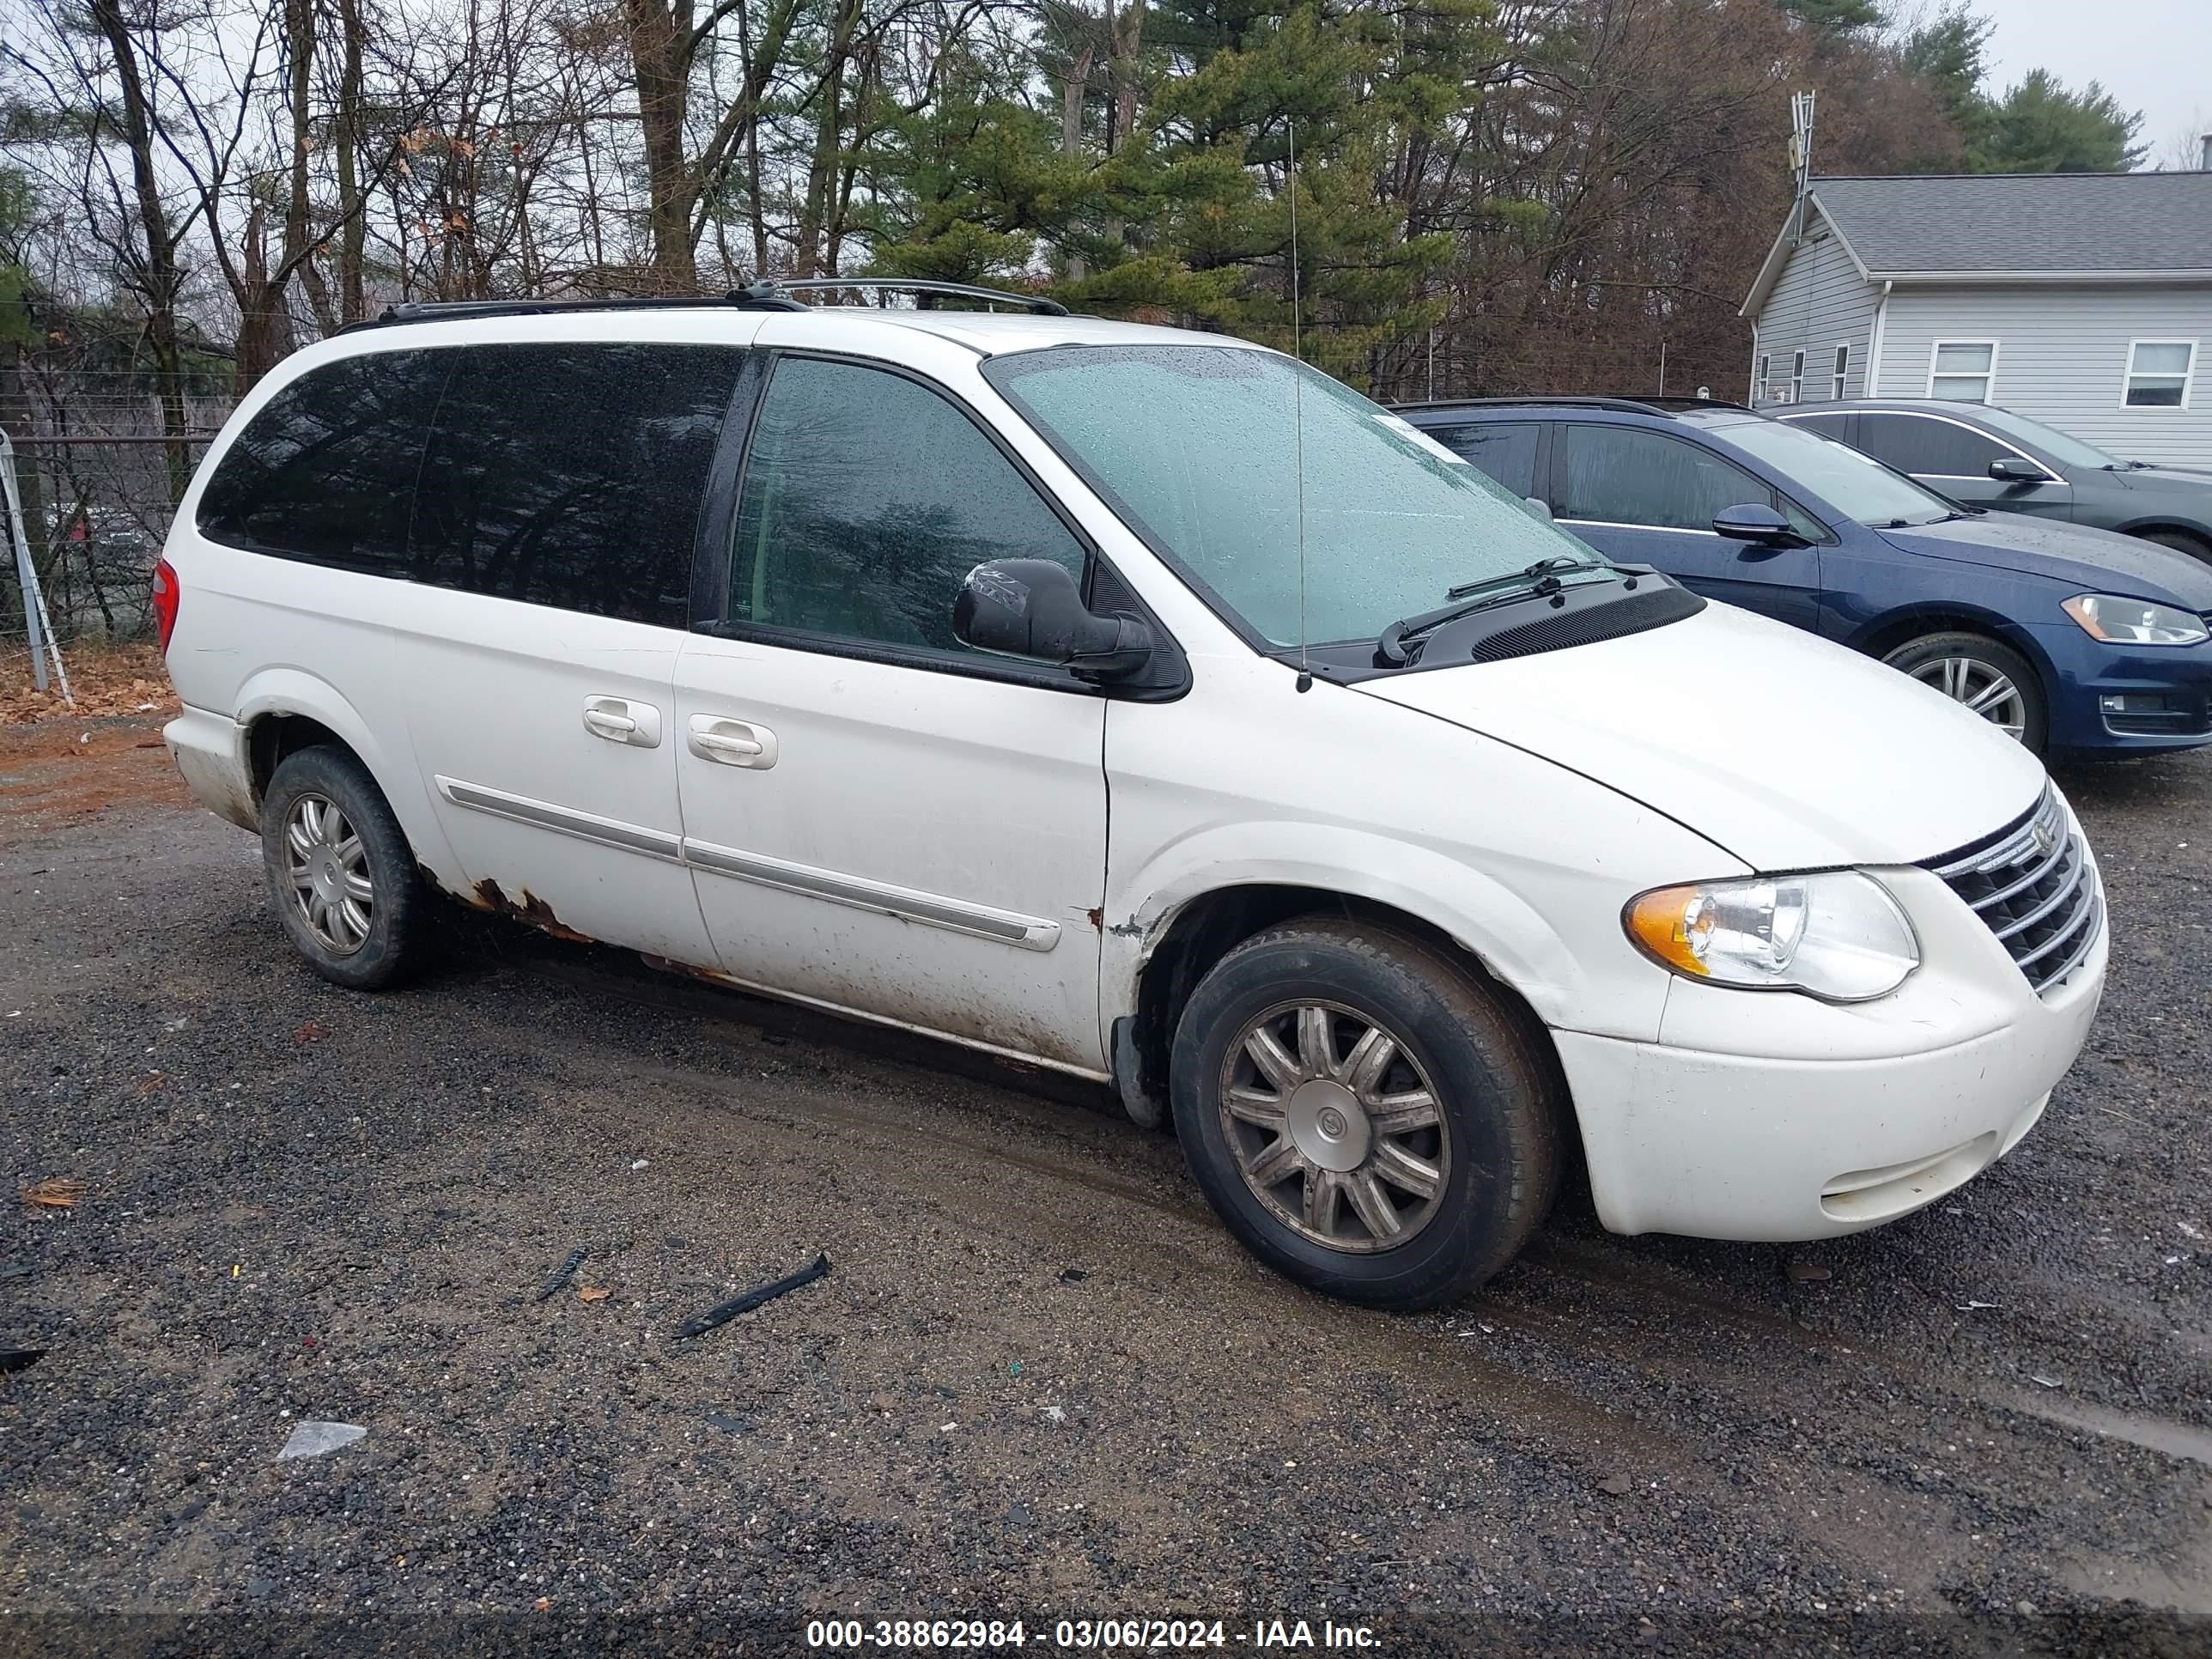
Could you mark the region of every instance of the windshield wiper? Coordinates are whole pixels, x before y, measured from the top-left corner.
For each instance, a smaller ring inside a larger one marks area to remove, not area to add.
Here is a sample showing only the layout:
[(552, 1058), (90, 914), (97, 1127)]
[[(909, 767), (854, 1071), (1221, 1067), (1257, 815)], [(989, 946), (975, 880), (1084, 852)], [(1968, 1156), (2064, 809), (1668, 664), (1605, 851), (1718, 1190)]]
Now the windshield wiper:
[(1460, 600), (1478, 593), (1515, 586), (1527, 580), (1544, 578), (1553, 572), (1600, 568), (1590, 562), (1579, 560), (1571, 556), (1549, 556), (1515, 573), (1457, 586), (1448, 590), (1445, 596), (1448, 600)]
[(1447, 598), (1457, 602), (1392, 623), (1382, 630), (1376, 641), (1376, 653), (1385, 664), (1401, 667), (1411, 662), (1416, 653), (1407, 646), (1438, 628), (1497, 605), (1559, 593), (1564, 586), (1559, 574), (1572, 570), (1609, 569), (1612, 566), (1555, 555), (1537, 562), (1516, 573), (1459, 586), (1448, 591)]

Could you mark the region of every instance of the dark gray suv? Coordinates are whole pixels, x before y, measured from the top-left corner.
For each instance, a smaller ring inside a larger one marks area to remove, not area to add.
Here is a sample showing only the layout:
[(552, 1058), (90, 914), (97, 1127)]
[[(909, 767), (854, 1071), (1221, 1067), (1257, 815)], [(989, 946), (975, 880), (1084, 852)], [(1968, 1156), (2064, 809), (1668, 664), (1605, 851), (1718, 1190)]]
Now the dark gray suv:
[(1769, 412), (1855, 447), (1968, 507), (2049, 517), (2137, 536), (2212, 561), (2212, 471), (2155, 465), (2118, 459), (2049, 425), (2000, 408), (1948, 399), (1876, 399), (1833, 403)]

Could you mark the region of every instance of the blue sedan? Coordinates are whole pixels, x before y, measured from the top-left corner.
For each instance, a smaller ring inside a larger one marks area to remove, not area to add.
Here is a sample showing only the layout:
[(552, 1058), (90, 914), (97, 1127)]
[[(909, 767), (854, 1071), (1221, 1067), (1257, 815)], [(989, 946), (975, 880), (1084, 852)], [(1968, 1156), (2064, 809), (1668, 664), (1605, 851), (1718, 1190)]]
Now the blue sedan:
[(1875, 655), (1973, 708), (2042, 755), (2105, 757), (2212, 744), (2212, 567), (2185, 554), (2104, 531), (1960, 506), (1846, 446), (1740, 407), (1696, 401), (1590, 398), (1481, 401), (1404, 407), (1401, 416), (1615, 561), (1650, 563), (1705, 595), (1783, 620)]

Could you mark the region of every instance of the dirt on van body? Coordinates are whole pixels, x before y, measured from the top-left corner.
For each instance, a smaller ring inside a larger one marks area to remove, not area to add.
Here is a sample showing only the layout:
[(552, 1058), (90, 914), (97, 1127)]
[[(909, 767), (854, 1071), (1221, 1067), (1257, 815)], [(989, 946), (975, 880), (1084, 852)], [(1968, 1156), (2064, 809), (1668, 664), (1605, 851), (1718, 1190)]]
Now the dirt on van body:
[[(1365, 1626), (1378, 1651), (2203, 1654), (2212, 1633), (2212, 755), (2117, 766), (2064, 779), (2104, 862), (2118, 943), (2105, 1013), (2042, 1125), (2009, 1160), (1929, 1212), (1853, 1239), (1789, 1248), (1608, 1237), (1572, 1191), (1522, 1261), (1449, 1314), (1388, 1317), (1308, 1296), (1255, 1266), (1204, 1207), (1170, 1137), (1135, 1131), (1093, 1090), (744, 998), (488, 918), (462, 922), (448, 963), (407, 992), (349, 996), (309, 974), (268, 915), (253, 838), (185, 805), (151, 725), (71, 725), (0, 738), (0, 1103), (9, 1183), (0, 1228), (0, 1349), (46, 1351), (0, 1381), (0, 1642), (20, 1650), (295, 1651), (798, 1649), (810, 1618), (1022, 1620), (1028, 1646), (1098, 1646), (1100, 1620), (1219, 1620), (1225, 1650)], [(830, 1274), (691, 1341), (672, 1340), (687, 1318), (828, 1254)], [(326, 1456), (276, 1461), (304, 1419), (368, 1430)], [(85, 1183), (71, 1206), (21, 1204), (19, 1190), (57, 1176)]]

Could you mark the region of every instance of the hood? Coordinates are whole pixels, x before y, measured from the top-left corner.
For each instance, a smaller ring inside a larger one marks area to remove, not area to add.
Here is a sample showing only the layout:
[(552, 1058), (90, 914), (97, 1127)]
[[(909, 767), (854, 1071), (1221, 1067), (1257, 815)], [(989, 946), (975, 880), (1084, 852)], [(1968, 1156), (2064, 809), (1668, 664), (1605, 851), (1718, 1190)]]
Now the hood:
[(2212, 469), (2159, 463), (2124, 469), (2117, 469), (2102, 476), (2131, 489), (2171, 489), (2185, 493), (2193, 500), (2203, 501), (2203, 492), (2212, 492)]
[(1358, 682), (1356, 689), (1510, 744), (1585, 775), (1670, 817), (1761, 871), (1922, 861), (1994, 831), (2032, 808), (2046, 781), (2039, 762), (1990, 724), (1903, 674), (1814, 635), (1723, 605), (1711, 604), (1687, 620), (1626, 637), (1492, 663), (1401, 672)]
[(2212, 611), (2212, 566), (2176, 550), (2112, 532), (2024, 515), (1994, 511), (1946, 522), (1875, 532), (1893, 545), (1911, 553), (2050, 578), (2078, 592), (2118, 592), (2127, 596), (2175, 605), (2198, 613)]

